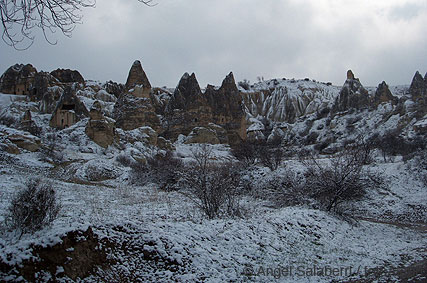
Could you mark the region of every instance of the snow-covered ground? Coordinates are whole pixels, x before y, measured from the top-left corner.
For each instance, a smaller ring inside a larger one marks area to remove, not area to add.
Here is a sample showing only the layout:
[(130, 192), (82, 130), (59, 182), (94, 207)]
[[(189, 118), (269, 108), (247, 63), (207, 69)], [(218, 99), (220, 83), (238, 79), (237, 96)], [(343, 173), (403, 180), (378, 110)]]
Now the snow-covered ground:
[[(29, 178), (39, 176), (52, 183), (58, 193), (62, 208), (59, 218), (49, 227), (32, 235), (24, 235), (19, 241), (14, 233), (4, 232), (0, 240), (0, 253), (4, 262), (20, 262), (31, 257), (32, 245), (53, 246), (69, 231), (91, 227), (98, 236), (120, 244), (126, 243), (128, 250), (112, 252), (109, 256), (115, 259), (115, 263), (107, 269), (97, 271), (82, 281), (93, 282), (114, 278), (114, 274), (120, 274), (125, 278), (137, 278), (142, 281), (217, 282), (242, 281), (267, 282), (323, 282), (347, 280), (363, 277), (367, 271), (377, 267), (395, 268), (399, 266), (407, 266), (422, 259), (425, 254), (427, 239), (422, 231), (394, 225), (361, 220), (357, 225), (353, 225), (325, 212), (304, 207), (273, 208), (264, 202), (245, 195), (241, 201), (245, 218), (206, 220), (186, 197), (178, 192), (162, 192), (156, 185), (134, 186), (129, 181), (129, 168), (119, 165), (110, 154), (87, 153), (80, 156), (78, 161), (91, 160), (78, 166), (88, 166), (92, 161), (99, 169), (101, 164), (108, 168), (114, 167), (114, 177), (103, 181), (85, 183), (62, 180), (52, 173), (52, 165), (40, 161), (38, 153), (26, 153), (6, 159), (3, 155), (0, 165), (1, 189), (0, 214), (4, 214), (13, 196)], [(406, 171), (403, 162), (378, 164), (375, 170), (383, 173), (390, 186), (387, 190), (374, 190), (359, 206), (363, 217), (397, 221), (392, 215), (398, 216), (410, 205), (426, 205), (426, 189)], [(165, 261), (174, 263), (176, 267), (149, 263), (140, 249), (154, 251)], [(177, 144), (178, 155), (184, 159), (190, 158), (192, 145)], [(213, 151), (217, 157), (227, 158), (227, 148), (219, 146)], [(15, 281), (14, 272), (1, 270), (1, 277), (5, 280)], [(287, 167), (301, 166), (289, 160)], [(82, 180), (86, 177), (77, 174), (76, 178)], [(426, 220), (425, 212), (422, 220)]]

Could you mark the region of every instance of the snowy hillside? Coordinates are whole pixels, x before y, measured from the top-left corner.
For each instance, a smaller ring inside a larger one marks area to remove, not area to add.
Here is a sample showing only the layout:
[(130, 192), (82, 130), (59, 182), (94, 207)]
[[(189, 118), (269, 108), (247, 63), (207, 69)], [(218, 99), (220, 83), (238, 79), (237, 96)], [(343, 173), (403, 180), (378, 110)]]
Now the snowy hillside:
[[(273, 79), (242, 88), (237, 86), (231, 72), (220, 85), (200, 89), (195, 74), (183, 76), (176, 89), (152, 88), (138, 60), (132, 67), (126, 85), (91, 81), (61, 82), (72, 70), (60, 70), (56, 73), (34, 72), (27, 78), (19, 76), (19, 81), (35, 87), (24, 89), (25, 95), (0, 94), (0, 282), (366, 282), (425, 281), (427, 257), (427, 192), (426, 97), (427, 81), (417, 73), (411, 86), (392, 86), (382, 83), (377, 87), (364, 87), (350, 70), (342, 87), (310, 80)], [(51, 214), (44, 215), (49, 197), (32, 197), (31, 192), (43, 190), (56, 202), (50, 202)], [(14, 91), (18, 88), (11, 80), (7, 86)]]

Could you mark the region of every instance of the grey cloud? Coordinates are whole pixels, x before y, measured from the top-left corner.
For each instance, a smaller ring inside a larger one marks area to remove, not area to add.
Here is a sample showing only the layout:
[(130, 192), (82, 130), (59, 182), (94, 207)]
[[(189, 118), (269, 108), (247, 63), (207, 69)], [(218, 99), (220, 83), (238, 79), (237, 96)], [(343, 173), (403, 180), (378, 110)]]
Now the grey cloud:
[[(159, 4), (152, 8), (144, 7), (135, 0), (104, 0), (94, 9), (85, 10), (84, 24), (77, 27), (71, 40), (57, 33), (58, 45), (50, 47), (40, 36), (32, 48), (23, 52), (18, 52), (0, 43), (0, 72), (16, 62), (32, 63), (39, 69), (49, 71), (58, 67), (78, 69), (86, 79), (125, 81), (132, 62), (137, 59), (141, 61), (152, 84), (158, 86), (175, 86), (184, 72), (195, 72), (202, 87), (209, 83), (219, 85), (229, 71), (233, 71), (237, 80), (248, 79), (255, 82), (257, 76), (268, 78), (302, 78), (307, 77), (340, 85), (344, 82), (346, 69), (352, 68), (365, 85), (376, 85), (384, 79), (390, 84), (408, 84), (414, 72), (418, 69), (423, 72), (427, 42), (422, 36), (409, 45), (399, 41), (399, 34), (395, 35), (396, 41), (393, 45), (382, 44), (380, 30), (371, 14), (367, 13), (363, 17), (351, 18), (336, 22), (330, 29), (321, 29), (313, 19), (322, 15), (309, 1), (275, 0), (220, 0), (216, 1), (198, 0), (158, 0)], [(416, 32), (424, 22), (418, 19), (408, 32)], [(372, 42), (378, 38), (378, 44)]]

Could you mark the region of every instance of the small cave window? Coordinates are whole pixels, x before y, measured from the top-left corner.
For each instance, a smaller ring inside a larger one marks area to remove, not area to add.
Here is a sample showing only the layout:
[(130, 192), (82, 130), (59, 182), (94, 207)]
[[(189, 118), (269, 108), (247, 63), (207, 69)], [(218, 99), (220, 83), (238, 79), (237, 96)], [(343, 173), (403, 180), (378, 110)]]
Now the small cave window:
[(64, 104), (61, 109), (64, 110), (73, 110), (75, 109), (75, 105), (73, 104)]
[(61, 125), (64, 125), (64, 119), (61, 119)]
[(198, 119), (196, 118), (194, 118), (194, 122), (198, 122)]

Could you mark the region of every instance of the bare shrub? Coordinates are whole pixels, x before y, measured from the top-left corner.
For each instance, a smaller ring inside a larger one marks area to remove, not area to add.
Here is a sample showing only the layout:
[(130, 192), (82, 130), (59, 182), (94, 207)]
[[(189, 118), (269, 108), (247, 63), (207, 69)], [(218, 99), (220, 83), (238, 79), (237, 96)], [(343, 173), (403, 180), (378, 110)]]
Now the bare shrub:
[(173, 152), (167, 150), (166, 153), (158, 153), (151, 156), (147, 158), (145, 162), (135, 162), (131, 164), (131, 178), (133, 182), (142, 185), (150, 182), (159, 184), (160, 189), (167, 190), (179, 190), (179, 183), (181, 176), (181, 171), (183, 167), (182, 161), (174, 156)]
[(132, 158), (129, 156), (121, 154), (122, 155), (119, 155), (115, 158), (117, 162), (125, 167), (129, 167), (130, 166), (132, 162)]
[(383, 180), (377, 175), (371, 173), (364, 165), (367, 161), (367, 157), (364, 151), (357, 146), (352, 148), (346, 148), (335, 156), (325, 160), (317, 160), (310, 154), (307, 159), (302, 159), (301, 161), (305, 167), (305, 189), (309, 196), (318, 201), (321, 207), (328, 211), (334, 210), (338, 212), (338, 207), (341, 203), (359, 199), (365, 195), (368, 189), (383, 183)]
[(63, 161), (64, 157), (60, 147), (61, 139), (58, 134), (54, 132), (46, 134), (45, 145), (42, 149), (41, 152), (43, 159), (55, 163), (60, 163)]
[(279, 167), (285, 156), (284, 150), (281, 144), (281, 138), (277, 136), (270, 141), (260, 140), (246, 140), (232, 148), (231, 152), (245, 167), (249, 167), (258, 163), (259, 162), (264, 166), (269, 168), (273, 171)]
[(231, 153), (246, 167), (248, 167), (256, 164), (257, 159), (258, 155), (257, 150), (257, 141), (245, 140), (239, 144), (235, 146), (231, 149)]
[(392, 130), (394, 131), (389, 131), (380, 136), (381, 135), (375, 135), (371, 138), (372, 142), (375, 146), (377, 148), (381, 151), (384, 161), (385, 162), (389, 161), (393, 163), (395, 156), (400, 155), (405, 156), (415, 151), (421, 147), (423, 147), (423, 142), (419, 143), (419, 139), (413, 142), (409, 142), (404, 139), (397, 130)]
[(56, 219), (61, 207), (57, 200), (56, 193), (51, 184), (41, 181), (41, 179), (33, 179), (28, 181), (25, 188), (18, 193), (12, 200), (8, 210), (8, 214), (6, 218), (8, 226), (13, 229), (18, 230), (23, 234), (28, 232), (32, 233), (45, 227)]
[(427, 150), (423, 150), (418, 152), (417, 153), (407, 164), (408, 168), (415, 177), (415, 179), (420, 180), (427, 188)]
[(4, 125), (8, 127), (11, 127), (18, 124), (19, 120), (13, 116), (7, 115), (8, 114), (3, 114), (1, 115), (0, 116), (0, 124)]
[(291, 206), (305, 204), (309, 203), (310, 201), (305, 191), (305, 180), (303, 175), (288, 168), (287, 168), (285, 172), (280, 174), (276, 175), (265, 183), (262, 186), (256, 194), (261, 194), (261, 197), (270, 200), (276, 207)]
[(284, 152), (282, 147), (281, 144), (280, 138), (276, 138), (268, 142), (263, 142), (259, 144), (258, 155), (261, 162), (263, 166), (267, 167), (272, 171), (278, 169), (280, 165), (284, 158)]
[(209, 219), (226, 216), (241, 216), (237, 191), (240, 183), (240, 177), (237, 171), (233, 167), (233, 163), (214, 163), (210, 160), (211, 156), (211, 150), (205, 145), (198, 151), (193, 153), (195, 162), (186, 166), (184, 177), (188, 191), (184, 192)]

